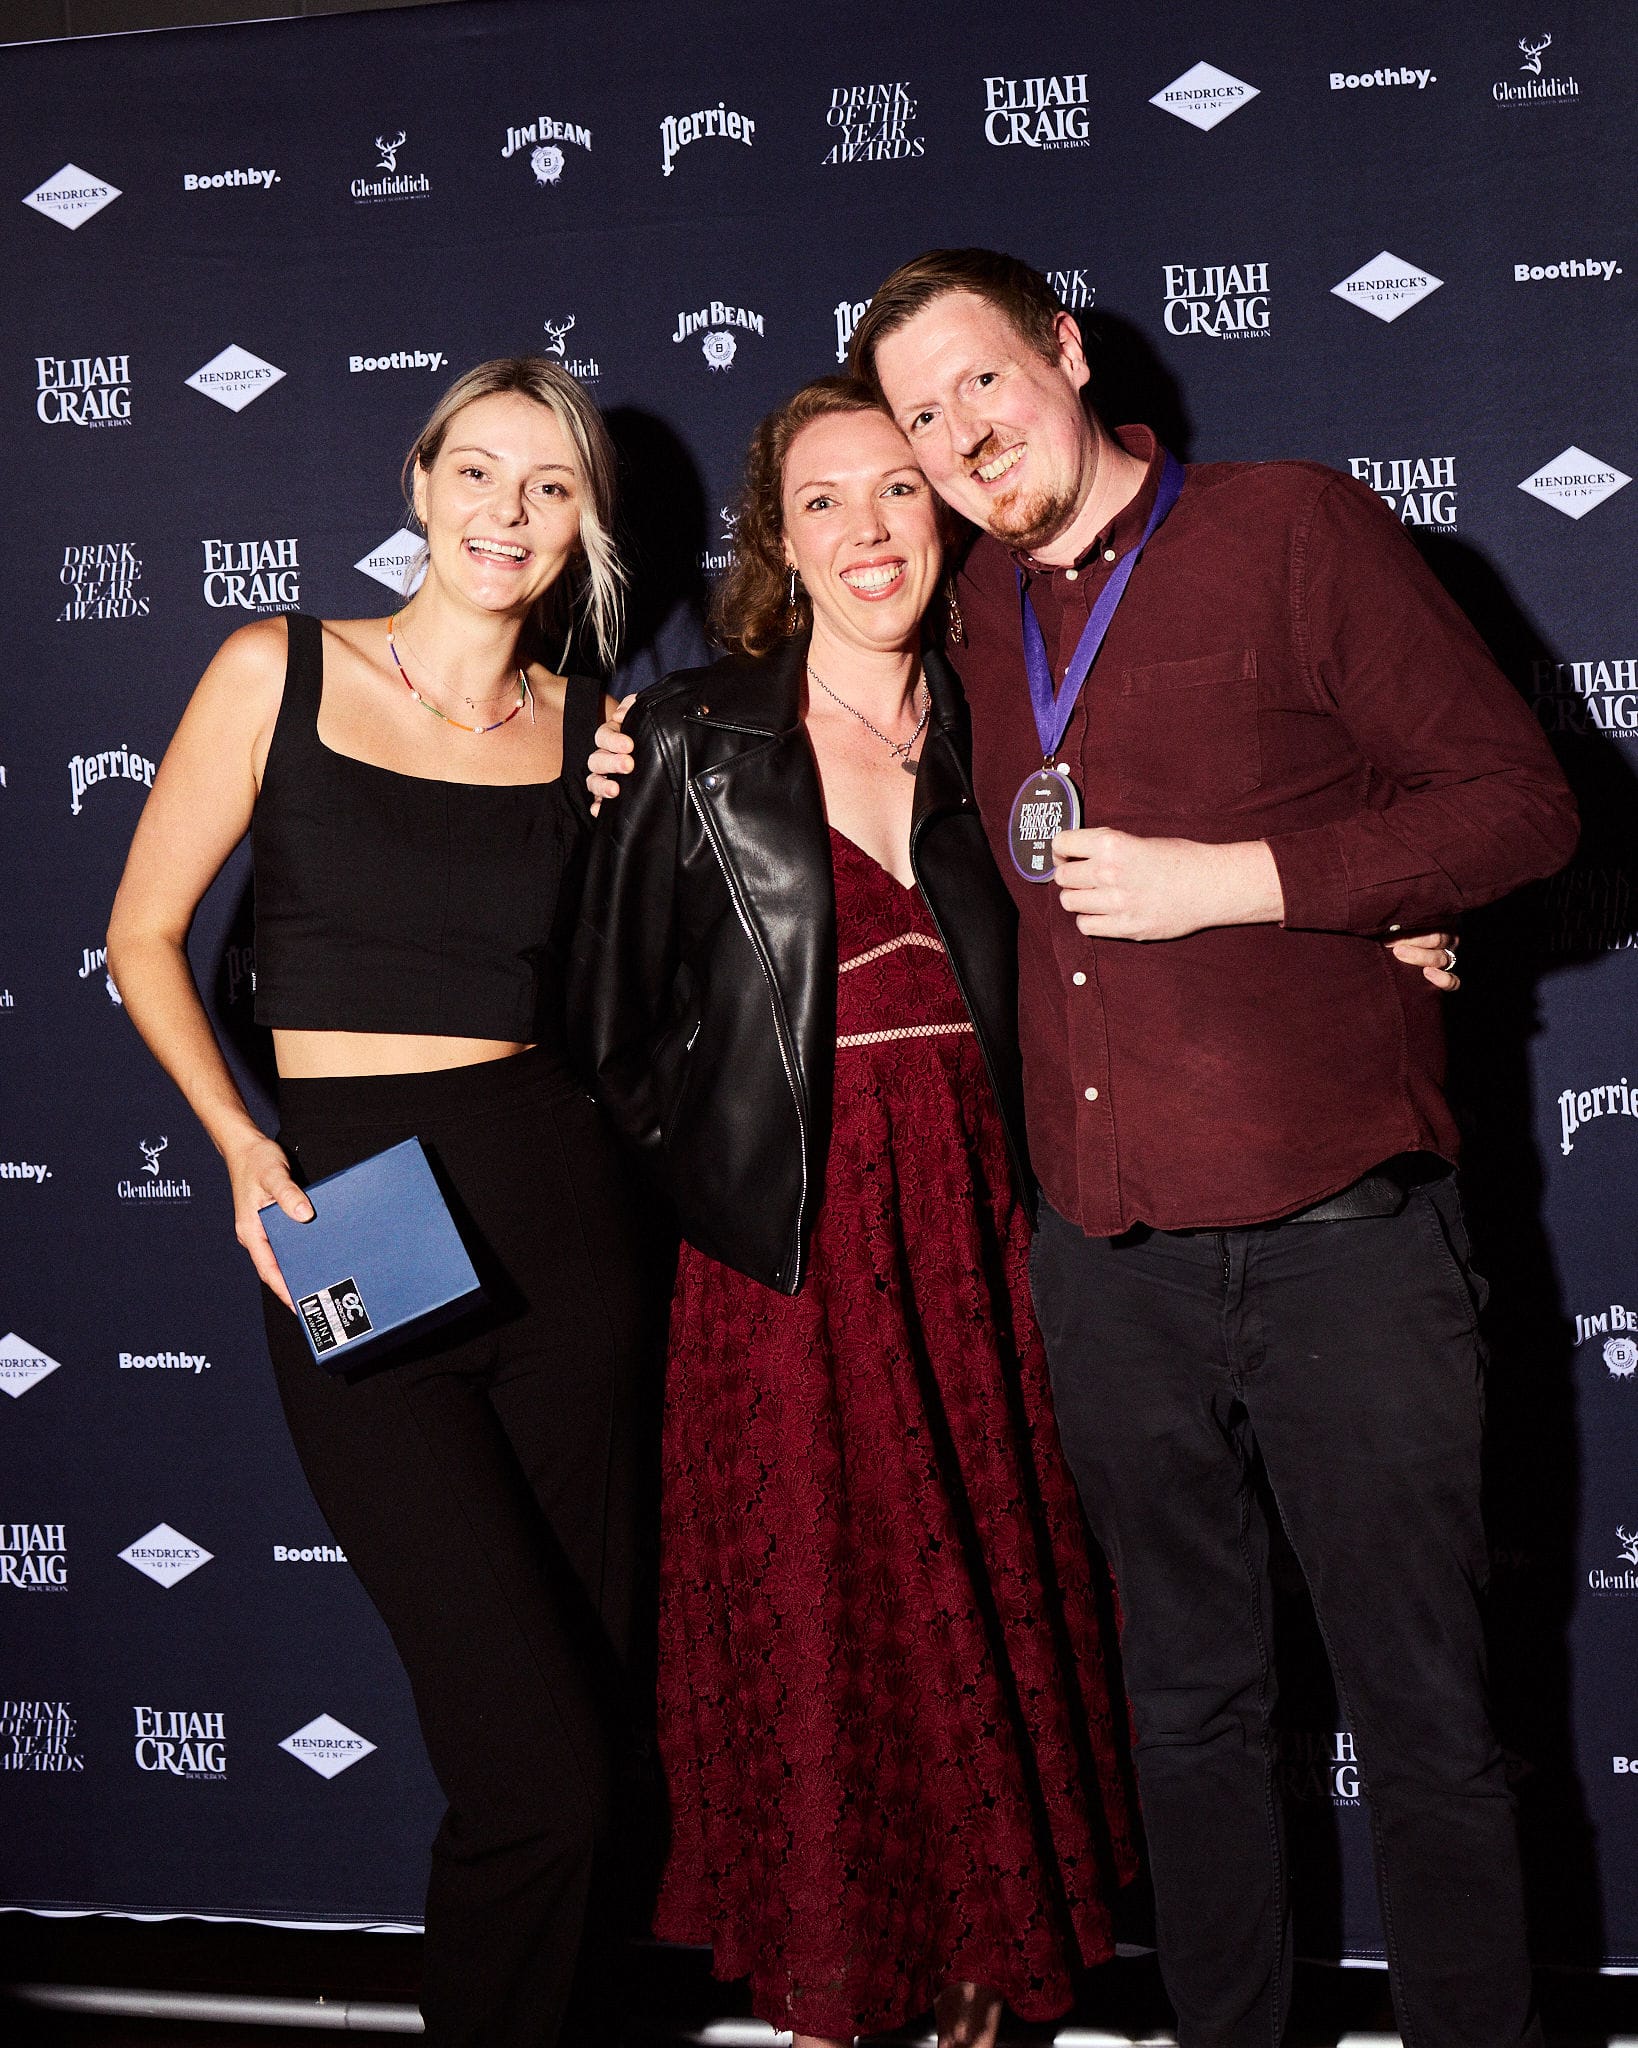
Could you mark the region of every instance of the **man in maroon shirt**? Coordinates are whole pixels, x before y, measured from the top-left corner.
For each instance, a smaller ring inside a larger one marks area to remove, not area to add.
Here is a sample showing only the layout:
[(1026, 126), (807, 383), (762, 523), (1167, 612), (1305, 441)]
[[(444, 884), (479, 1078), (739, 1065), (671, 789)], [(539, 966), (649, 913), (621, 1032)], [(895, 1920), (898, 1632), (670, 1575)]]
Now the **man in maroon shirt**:
[[(1442, 922), (1561, 867), (1576, 841), (1574, 806), (1536, 724), (1378, 498), (1347, 477), (1310, 463), (1172, 465), (1145, 428), (1105, 429), (1084, 401), (1089, 375), (1078, 329), (1036, 272), (992, 251), (918, 257), (878, 290), (854, 337), (853, 367), (877, 385), (939, 492), (981, 529), (957, 585), (952, 649), (972, 706), (975, 797), (1020, 910), (1020, 1020), (1032, 1156), (1044, 1192), (1033, 1272), (1065, 1446), (1118, 1582), (1164, 1972), (1186, 2048), (1271, 2048), (1289, 2005), (1290, 1938), (1273, 1737), (1266, 1524), (1250, 1474), (1260, 1460), (1311, 1590), (1362, 1761), (1395, 1994), (1404, 2035), (1428, 2048), (1498, 2048), (1541, 2039), (1533, 2014), (1513, 1813), (1484, 1698), (1479, 1483), (1482, 1298), (1450, 1173), (1458, 1139), (1444, 1096), (1439, 996), (1381, 941)], [(1044, 765), (1078, 791), (1083, 824), (1057, 833), (1037, 873), (1014, 824), (1040, 832)], [(1099, 597), (1130, 575), (1098, 647)]]

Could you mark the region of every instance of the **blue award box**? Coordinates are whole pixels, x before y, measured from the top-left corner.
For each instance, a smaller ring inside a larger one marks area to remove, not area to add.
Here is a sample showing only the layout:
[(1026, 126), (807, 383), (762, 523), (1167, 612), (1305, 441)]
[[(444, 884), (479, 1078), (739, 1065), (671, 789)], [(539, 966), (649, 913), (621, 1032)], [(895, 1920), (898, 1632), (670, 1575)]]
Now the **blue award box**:
[(274, 1203), (258, 1211), (317, 1364), (338, 1375), (390, 1345), (453, 1317), (482, 1298), (480, 1283), (418, 1139), (411, 1138), (305, 1188), (316, 1214), (308, 1223), (294, 1222)]

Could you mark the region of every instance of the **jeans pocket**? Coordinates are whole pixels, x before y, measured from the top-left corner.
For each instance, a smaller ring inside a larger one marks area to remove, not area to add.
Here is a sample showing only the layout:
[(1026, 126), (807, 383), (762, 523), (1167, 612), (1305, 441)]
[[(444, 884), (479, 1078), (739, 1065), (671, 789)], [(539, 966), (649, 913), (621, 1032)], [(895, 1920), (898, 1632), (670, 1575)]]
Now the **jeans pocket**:
[(1453, 1177), (1413, 1189), (1410, 1198), (1421, 1223), (1423, 1237), (1434, 1255), (1460, 1291), (1470, 1329), (1477, 1334), (1481, 1316), (1489, 1297), (1489, 1284), (1472, 1263), (1471, 1248)]

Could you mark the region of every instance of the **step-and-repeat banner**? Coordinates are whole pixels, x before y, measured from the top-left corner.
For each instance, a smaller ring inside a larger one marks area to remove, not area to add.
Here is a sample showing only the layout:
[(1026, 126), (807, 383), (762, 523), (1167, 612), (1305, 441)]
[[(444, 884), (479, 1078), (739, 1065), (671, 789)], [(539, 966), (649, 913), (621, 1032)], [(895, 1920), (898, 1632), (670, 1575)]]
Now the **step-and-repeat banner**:
[[(638, 583), (629, 671), (640, 682), (698, 653), (700, 598), (731, 555), (737, 460), (755, 418), (803, 379), (836, 366), (876, 280), (925, 245), (993, 243), (1032, 259), (1087, 325), (1105, 413), (1150, 421), (1188, 457), (1317, 457), (1378, 490), (1476, 620), (1562, 753), (1587, 819), (1574, 868), (1523, 903), (1472, 922), (1451, 1020), (1481, 1258), (1494, 1276), (1491, 1476), (1497, 1708), (1516, 1776), (1544, 1954), (1638, 1962), (1638, 950), (1638, 611), (1635, 607), (1634, 203), (1627, 188), (1638, 54), (1622, 0), (1327, 6), (1195, 0), (1156, 10), (904, 0), (833, 17), (757, 4), (496, 3), (43, 45), (0, 52), (0, 436), (5, 514), (0, 561), (0, 1473), (0, 1904), (347, 1924), (415, 1922), (437, 1800), (389, 1642), (310, 1499), (282, 1429), (219, 1163), (126, 1020), (102, 952), (108, 907), (139, 806), (196, 676), (228, 630), (271, 612), (383, 613), (414, 554), (396, 481), (402, 451), (451, 375), (490, 355), (546, 351), (596, 394), (621, 443)], [(1354, 1742), (1311, 1657), (1283, 1709), (1306, 1945), (1320, 1953), (1380, 1954)], [(253, 964), (242, 853), (201, 908), (192, 952), (248, 1092), (266, 1106), (267, 1048), (249, 1022)]]

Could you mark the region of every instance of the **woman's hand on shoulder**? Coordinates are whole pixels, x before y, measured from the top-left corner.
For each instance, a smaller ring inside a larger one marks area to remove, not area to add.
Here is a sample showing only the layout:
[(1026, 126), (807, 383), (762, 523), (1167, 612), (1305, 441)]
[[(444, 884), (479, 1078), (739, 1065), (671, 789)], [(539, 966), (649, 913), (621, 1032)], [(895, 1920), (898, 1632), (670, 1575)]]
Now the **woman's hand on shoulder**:
[(594, 816), (598, 814), (602, 800), (616, 798), (620, 792), (619, 783), (615, 778), (630, 772), (634, 755), (633, 743), (623, 730), (624, 716), (636, 699), (636, 693), (630, 693), (611, 708), (595, 734), (595, 748), (587, 762), (587, 788), (594, 800), (591, 807)]
[(292, 1177), (287, 1156), (273, 1140), (259, 1134), (225, 1157), (233, 1194), (236, 1239), (248, 1253), (260, 1279), (291, 1309), (295, 1308), (278, 1267), (259, 1210), (275, 1202), (294, 1222), (309, 1222), (314, 1214), (313, 1205)]

